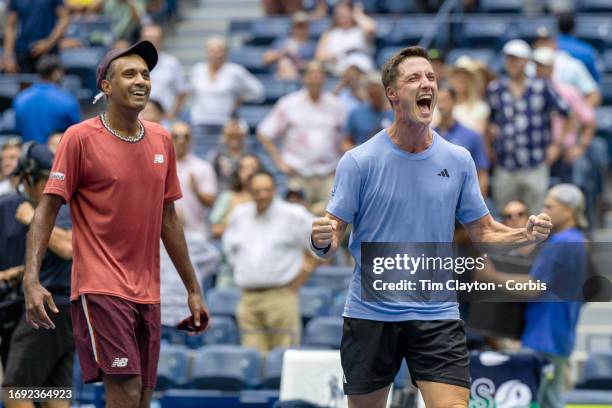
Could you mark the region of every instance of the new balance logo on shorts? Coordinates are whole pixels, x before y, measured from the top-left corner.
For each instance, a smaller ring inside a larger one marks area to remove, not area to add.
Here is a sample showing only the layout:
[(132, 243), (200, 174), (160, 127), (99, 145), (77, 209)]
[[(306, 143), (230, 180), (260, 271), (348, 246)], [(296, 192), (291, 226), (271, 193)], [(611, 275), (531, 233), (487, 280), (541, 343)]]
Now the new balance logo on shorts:
[(160, 164), (164, 163), (164, 155), (162, 154), (155, 154), (154, 157), (153, 163), (156, 164)]
[(116, 368), (122, 368), (127, 366), (128, 362), (128, 358), (115, 358), (111, 366), (111, 367)]
[(443, 177), (450, 178), (450, 176), (447, 170), (448, 169), (445, 169), (436, 175)]

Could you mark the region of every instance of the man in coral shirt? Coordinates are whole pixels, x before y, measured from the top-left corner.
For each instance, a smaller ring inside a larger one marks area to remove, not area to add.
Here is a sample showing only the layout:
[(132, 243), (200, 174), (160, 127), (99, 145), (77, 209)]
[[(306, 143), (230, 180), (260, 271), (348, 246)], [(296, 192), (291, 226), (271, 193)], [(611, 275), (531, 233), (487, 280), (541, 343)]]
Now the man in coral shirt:
[(157, 62), (157, 51), (150, 42), (143, 41), (129, 48), (108, 52), (97, 68), (97, 84), (109, 106), (105, 113), (70, 127), (61, 138), (43, 198), (37, 209), (28, 240), (24, 285), (27, 319), (35, 328), (50, 329), (54, 326), (45, 309), (45, 303), (52, 312), (58, 313), (50, 293), (40, 285), (38, 276), (41, 262), (58, 209), (65, 202), (69, 203), (72, 212), (74, 253), (72, 270), (71, 309), (75, 342), (85, 382), (104, 381), (107, 405), (113, 407), (148, 407), (155, 385), (160, 343), (160, 236), (188, 291), (188, 302), (196, 326), (202, 327), (208, 315), (187, 251), (183, 231), (175, 211), (174, 202), (182, 196), (176, 171), (175, 152), (170, 134), (159, 125), (138, 120), (138, 115), (147, 102), (151, 87), (149, 75)]

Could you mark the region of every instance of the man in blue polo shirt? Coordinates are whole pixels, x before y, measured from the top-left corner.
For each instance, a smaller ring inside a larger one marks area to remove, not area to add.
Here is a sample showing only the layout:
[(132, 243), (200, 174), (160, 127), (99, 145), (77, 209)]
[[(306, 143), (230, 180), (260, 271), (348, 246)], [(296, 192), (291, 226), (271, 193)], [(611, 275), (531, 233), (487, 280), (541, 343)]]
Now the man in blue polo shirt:
[(575, 58), (583, 62), (595, 81), (599, 82), (601, 78), (601, 74), (598, 69), (596, 63), (596, 51), (590, 44), (577, 38), (574, 34), (575, 23), (573, 14), (569, 13), (559, 15), (558, 20), (558, 25), (559, 33), (557, 37), (557, 48), (566, 52)]
[(361, 297), (361, 244), (371, 242), (405, 243), (452, 242), (456, 217), (462, 223), (474, 242), (490, 242), (525, 243), (546, 239), (551, 227), (547, 214), (530, 217), (525, 228), (512, 229), (493, 220), (481, 196), (474, 163), (467, 150), (445, 140), (429, 127), (437, 97), (436, 77), (425, 49), (418, 47), (406, 47), (393, 56), (383, 66), (382, 81), (394, 112), (394, 122), (363, 144), (345, 153), (338, 165), (333, 189), (326, 216), (312, 221), (311, 248), (314, 253), (325, 258), (333, 258), (348, 224), (353, 226), (349, 247), (356, 264), (343, 314), (344, 326), (341, 347), (341, 360), (344, 373), (344, 392), (349, 395), (349, 406), (353, 408), (376, 408), (385, 406), (390, 386), (401, 365), (402, 359), (406, 359), (413, 381), (419, 388), (427, 407), (467, 407), (470, 386), (469, 361), (463, 326), (456, 302), (399, 302), (367, 301)]
[[(569, 357), (574, 347), (576, 330), (582, 303), (569, 300), (577, 300), (587, 277), (587, 258), (586, 237), (583, 232), (588, 227), (585, 213), (585, 198), (580, 189), (573, 184), (560, 184), (550, 189), (544, 203), (544, 211), (550, 215), (554, 226), (551, 235), (531, 267), (529, 275), (533, 279), (538, 279), (557, 289), (559, 296), (565, 298), (558, 302), (548, 301), (527, 303), (525, 313), (525, 327), (521, 338), (522, 346), (536, 351), (554, 364), (554, 376), (544, 376), (541, 383), (538, 400), (542, 408), (562, 408), (564, 405), (562, 401), (563, 385)], [(580, 293), (574, 294), (574, 289)]]
[(32, 140), (45, 145), (49, 136), (54, 132), (63, 131), (72, 125), (81, 121), (81, 115), (79, 105), (75, 97), (60, 88), (59, 85), (63, 76), (63, 70), (57, 57), (53, 56), (45, 56), (38, 61), (37, 68), (38, 72), (41, 76), (42, 81), (31, 86), (17, 95), (13, 101), (16, 117), (16, 126), (24, 141)]
[(445, 139), (450, 142), (461, 146), (467, 149), (475, 163), (482, 195), (487, 196), (490, 162), (483, 139), (481, 135), (463, 126), (456, 121), (453, 116), (453, 110), (455, 102), (455, 92), (449, 85), (444, 83), (439, 86), (438, 95), (438, 109), (440, 113), (440, 122), (438, 126), (435, 130)]

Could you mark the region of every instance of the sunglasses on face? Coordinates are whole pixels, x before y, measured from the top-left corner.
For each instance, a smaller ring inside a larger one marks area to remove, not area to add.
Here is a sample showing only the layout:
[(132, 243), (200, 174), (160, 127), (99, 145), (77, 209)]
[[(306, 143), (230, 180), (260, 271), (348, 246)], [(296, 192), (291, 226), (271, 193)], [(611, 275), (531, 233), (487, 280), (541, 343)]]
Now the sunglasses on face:
[(173, 139), (187, 139), (191, 137), (191, 134), (189, 133), (171, 133)]

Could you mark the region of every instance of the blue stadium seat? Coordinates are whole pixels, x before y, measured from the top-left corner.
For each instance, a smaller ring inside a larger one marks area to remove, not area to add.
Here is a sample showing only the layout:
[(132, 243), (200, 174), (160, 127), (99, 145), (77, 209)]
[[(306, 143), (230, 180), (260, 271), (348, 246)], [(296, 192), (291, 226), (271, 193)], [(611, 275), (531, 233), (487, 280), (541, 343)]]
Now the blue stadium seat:
[(331, 18), (325, 17), (310, 21), (310, 25), (309, 34), (311, 39), (318, 40), (323, 33), (331, 26)]
[(342, 317), (317, 317), (310, 320), (305, 329), (305, 333), (304, 344), (310, 346), (325, 346), (339, 349), (342, 337), (343, 319)]
[(362, 0), (359, 2), (363, 5), (363, 9), (366, 14), (376, 14), (381, 12), (380, 1), (378, 0)]
[(249, 44), (254, 45), (269, 45), (276, 39), (280, 37), (288, 37), (291, 32), (291, 21), (289, 17), (263, 17), (265, 18), (260, 18), (253, 21), (251, 29), (252, 38), (250, 39)]
[(71, 22), (64, 35), (67, 38), (78, 38), (84, 46), (99, 46), (110, 47), (114, 41), (114, 37), (112, 31), (112, 25), (109, 19), (102, 18), (92, 20), (79, 20), (75, 19)]
[(507, 17), (487, 16), (471, 16), (465, 18), (461, 32), (463, 40), (463, 45), (467, 47), (494, 47), (503, 44), (507, 38), (506, 36), (510, 25), (510, 21)]
[(413, 0), (380, 0), (380, 7), (381, 11), (388, 13), (399, 14), (405, 14), (418, 12), (419, 10), (417, 3)]
[(216, 344), (239, 344), (239, 331), (235, 322), (232, 318), (224, 316), (213, 316), (211, 322), (212, 323), (210, 328), (200, 336), (192, 336), (195, 337), (201, 337), (203, 344), (211, 345)]
[(274, 104), (279, 99), (289, 93), (299, 90), (301, 87), (301, 83), (297, 81), (278, 80), (273, 76), (268, 75), (264, 76), (258, 76), (258, 78), (262, 83), (264, 87), (265, 93), (265, 99), (264, 103), (269, 104)]
[(582, 380), (578, 383), (576, 388), (580, 389), (599, 390), (605, 390), (612, 391), (612, 351), (607, 352), (597, 352), (590, 354), (584, 366)]
[(304, 322), (307, 323), (311, 318), (322, 316), (326, 316), (332, 304), (332, 290), (327, 287), (302, 287), (299, 292), (300, 302), (300, 311)]
[(493, 62), (496, 56), (495, 50), (487, 49), (481, 49), (459, 48), (455, 48), (448, 53), (446, 57), (446, 63), (450, 65), (454, 64), (461, 56), (467, 56), (475, 60), (479, 61), (488, 66)]
[(229, 61), (239, 64), (243, 66), (252, 73), (257, 74), (265, 74), (270, 72), (269, 66), (268, 66), (263, 63), (263, 56), (267, 49), (267, 47), (246, 46), (236, 49), (232, 49), (229, 54)]
[(608, 0), (580, 0), (578, 3), (581, 11), (590, 12), (612, 12), (612, 3)]
[(162, 344), (173, 345), (185, 345), (185, 341), (186, 333), (185, 331), (180, 331), (174, 327), (162, 325), (161, 334), (161, 338)]
[[(393, 26), (391, 31), (386, 35), (386, 45), (400, 45), (404, 47), (412, 45), (417, 45), (425, 32), (431, 28), (433, 21), (433, 17), (405, 17), (397, 20)], [(444, 42), (447, 37), (446, 25), (442, 25), (437, 32), (435, 38), (437, 42)]]
[(349, 283), (353, 273), (353, 268), (349, 266), (320, 266), (312, 273), (309, 279), (306, 283), (307, 286), (322, 287), (331, 289), (334, 295), (348, 288)]
[(612, 44), (612, 20), (610, 17), (592, 16), (579, 16), (576, 20), (575, 34), (579, 38), (587, 42), (600, 51), (603, 52), (607, 49), (609, 44)]
[(523, 5), (523, 0), (480, 0), (479, 4), (482, 11), (486, 13), (521, 13)]
[(190, 388), (209, 389), (228, 391), (236, 391), (256, 388), (260, 382), (261, 357), (257, 349), (230, 345), (212, 345), (202, 347), (197, 353), (192, 366)]
[(89, 89), (93, 92), (97, 92), (96, 79), (96, 69), (99, 62), (106, 53), (106, 48), (102, 47), (91, 47), (89, 48), (67, 49), (62, 51), (60, 55), (61, 62), (67, 74), (73, 74), (78, 76), (81, 78), (83, 86)]
[(600, 86), (600, 89), (602, 93), (603, 105), (612, 105), (612, 75), (607, 75), (602, 78)]
[(604, 106), (596, 109), (596, 113), (597, 133), (607, 138), (609, 142), (612, 138), (612, 106)]
[(598, 408), (596, 407), (605, 408), (609, 408), (612, 401), (612, 391), (582, 390), (577, 389), (568, 392), (563, 397), (566, 408)]
[(267, 389), (280, 389), (280, 384), (282, 372), (283, 358), (285, 351), (288, 349), (284, 347), (277, 347), (269, 352), (265, 363), (264, 374), (262, 384), (262, 388)]
[(229, 24), (228, 31), (230, 35), (238, 34), (238, 35), (250, 33), (252, 31), (253, 19), (232, 19)]
[(376, 65), (381, 68), (383, 64), (392, 56), (403, 48), (402, 46), (390, 46), (380, 49), (379, 51), (376, 58)]
[(162, 390), (183, 386), (187, 382), (188, 376), (188, 367), (189, 359), (188, 350), (186, 347), (177, 345), (161, 345), (157, 374), (157, 389)]
[(348, 289), (335, 295), (332, 302), (332, 306), (330, 309), (329, 316), (342, 316), (346, 302), (348, 294)]
[(237, 288), (227, 288), (223, 289), (213, 288), (207, 294), (206, 299), (210, 314), (214, 317), (221, 316), (235, 317), (237, 305), (240, 299), (240, 290)]
[(514, 23), (516, 31), (515, 33), (517, 37), (522, 39), (530, 43), (537, 38), (538, 30), (545, 27), (551, 35), (555, 35), (557, 31), (557, 22), (555, 17), (549, 16), (543, 17), (518, 18)]
[(606, 50), (603, 56), (604, 68), (605, 72), (612, 73), (612, 49)]
[(244, 105), (239, 108), (238, 112), (238, 116), (246, 121), (248, 125), (253, 133), (259, 124), (270, 111), (273, 106), (269, 105)]

